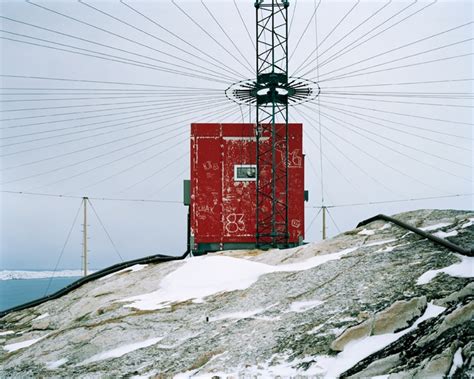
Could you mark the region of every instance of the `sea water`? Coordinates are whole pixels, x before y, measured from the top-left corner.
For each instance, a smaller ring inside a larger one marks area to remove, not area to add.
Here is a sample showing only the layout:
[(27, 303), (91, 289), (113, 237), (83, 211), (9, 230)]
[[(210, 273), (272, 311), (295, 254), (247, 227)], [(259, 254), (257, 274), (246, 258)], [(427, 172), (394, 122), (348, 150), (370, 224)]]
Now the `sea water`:
[(18, 279), (0, 280), (0, 311), (34, 300), (53, 293), (66, 286), (80, 278), (75, 276), (73, 277), (41, 278), (25, 279)]

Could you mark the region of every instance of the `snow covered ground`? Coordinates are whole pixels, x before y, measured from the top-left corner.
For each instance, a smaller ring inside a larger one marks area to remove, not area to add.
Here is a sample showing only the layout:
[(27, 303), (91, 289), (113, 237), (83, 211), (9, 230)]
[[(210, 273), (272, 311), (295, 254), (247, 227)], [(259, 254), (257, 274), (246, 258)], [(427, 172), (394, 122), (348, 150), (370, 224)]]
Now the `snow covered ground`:
[[(272, 377), (276, 376), (291, 377), (299, 375), (312, 376), (328, 378), (335, 378), (358, 362), (375, 352), (380, 350), (397, 340), (404, 335), (417, 328), (420, 323), (430, 318), (436, 317), (443, 312), (446, 308), (429, 303), (423, 315), (418, 318), (412, 326), (396, 333), (390, 333), (365, 337), (357, 340), (352, 341), (346, 346), (342, 352), (333, 357), (329, 356), (318, 356), (288, 361), (288, 356), (273, 356), (266, 364), (255, 367), (248, 367), (244, 370), (240, 371), (240, 375), (245, 374), (245, 377)], [(232, 376), (239, 377), (238, 370), (234, 373), (228, 371), (220, 373), (216, 372), (203, 374), (199, 374), (197, 370), (180, 373), (173, 378), (178, 379), (191, 378), (198, 379), (210, 379), (217, 376), (227, 377)], [(307, 371), (298, 367), (299, 365), (309, 361), (315, 361)], [(275, 359), (283, 363), (274, 364)]]
[[(256, 282), (260, 276), (269, 273), (298, 271), (307, 270), (321, 265), (327, 262), (340, 259), (344, 256), (361, 248), (382, 245), (397, 241), (397, 239), (389, 239), (376, 241), (342, 250), (331, 254), (323, 254), (312, 257), (303, 261), (289, 264), (273, 265), (225, 256), (210, 256), (194, 257), (186, 260), (183, 266), (174, 271), (162, 280), (159, 290), (149, 293), (122, 299), (121, 302), (128, 302), (125, 306), (145, 310), (155, 310), (164, 308), (175, 302), (180, 302), (192, 299), (195, 302), (202, 302), (205, 297), (222, 292), (246, 289)], [(136, 272), (144, 267), (137, 267)], [(309, 244), (307, 248), (311, 248)]]
[(139, 271), (148, 266), (149, 265), (143, 264), (145, 265), (139, 264), (135, 264), (137, 265), (134, 265), (110, 274), (103, 277), (98, 280), (100, 281), (105, 280), (116, 275), (126, 272), (135, 272)]
[(458, 235), (458, 232), (456, 230), (452, 230), (454, 231), (447, 232), (439, 231), (432, 234), (440, 238), (444, 238), (456, 236)]
[(397, 333), (390, 333), (365, 337), (351, 342), (345, 346), (344, 350), (335, 357), (323, 357), (317, 358), (317, 362), (314, 366), (314, 374), (324, 374), (324, 376), (329, 378), (336, 377), (351, 367), (355, 364), (373, 353), (382, 349), (397, 340), (404, 335), (417, 328), (420, 323), (430, 318), (437, 316), (445, 310), (445, 308), (429, 303), (422, 317), (421, 315), (412, 326)]
[[(400, 372), (413, 376), (413, 366), (419, 377), (430, 377), (426, 370), (439, 363), (439, 355), (429, 349), (434, 340), (448, 358), (443, 367), (436, 366), (440, 377), (466, 372), (466, 364), (469, 360), (469, 318), (474, 310), (469, 302), (473, 282), (464, 278), (473, 276), (474, 258), (457, 255), (389, 223), (377, 222), (318, 244), (314, 243), (287, 250), (225, 252), (157, 265), (137, 265), (89, 283), (67, 295), (34, 308), (13, 313), (8, 317), (0, 334), (0, 361), (11, 377), (123, 376), (140, 378), (151, 377), (164, 373), (178, 378), (242, 377), (311, 377), (334, 378), (343, 373), (367, 378), (377, 364), (378, 375)], [(460, 244), (472, 240), (472, 213), (430, 210), (405, 214), (400, 218)], [(412, 338), (411, 344), (420, 348), (407, 358), (403, 354)], [(399, 356), (400, 360), (387, 363), (386, 357)], [(438, 273), (447, 273), (443, 280), (434, 279)], [(380, 319), (389, 327), (380, 328)], [(337, 348), (333, 341), (343, 341)], [(421, 322), (436, 317), (432, 322)]]
[(111, 350), (105, 351), (95, 355), (88, 359), (78, 364), (78, 365), (82, 365), (91, 363), (107, 359), (120, 357), (124, 355), (139, 349), (143, 348), (148, 347), (157, 343), (163, 338), (161, 336), (156, 338), (152, 338), (142, 341), (123, 345)]
[(49, 313), (45, 313), (35, 318), (34, 321), (42, 320), (43, 319), (47, 317), (49, 317)]
[(298, 313), (307, 311), (308, 310), (320, 305), (324, 303), (324, 301), (316, 300), (312, 300), (308, 301), (301, 301), (293, 302), (290, 306), (289, 311)]
[(4, 345), (3, 349), (9, 352), (11, 352), (24, 348), (28, 347), (47, 337), (49, 335), (45, 335), (38, 338), (23, 341), (15, 343)]
[(445, 273), (451, 276), (458, 277), (463, 277), (465, 278), (474, 277), (474, 257), (469, 257), (456, 254), (457, 257), (461, 259), (461, 262), (440, 269), (430, 270), (426, 272), (418, 278), (417, 283), (419, 285), (427, 284), (429, 282), (437, 275), (440, 273)]
[(418, 228), (424, 231), (431, 231), (435, 230), (452, 225), (451, 223), (440, 223), (436, 224), (424, 227)]
[(120, 300), (127, 303), (125, 307), (131, 307), (143, 310), (154, 310), (164, 308), (175, 302), (182, 302), (191, 299), (195, 302), (202, 302), (205, 297), (222, 292), (246, 289), (256, 282), (261, 275), (278, 272), (300, 271), (310, 269), (330, 261), (338, 259), (358, 249), (358, 247), (353, 247), (331, 254), (319, 255), (300, 262), (282, 265), (272, 265), (236, 258), (224, 256), (204, 256), (187, 259), (183, 265), (163, 279), (158, 290), (153, 292), (127, 298)]

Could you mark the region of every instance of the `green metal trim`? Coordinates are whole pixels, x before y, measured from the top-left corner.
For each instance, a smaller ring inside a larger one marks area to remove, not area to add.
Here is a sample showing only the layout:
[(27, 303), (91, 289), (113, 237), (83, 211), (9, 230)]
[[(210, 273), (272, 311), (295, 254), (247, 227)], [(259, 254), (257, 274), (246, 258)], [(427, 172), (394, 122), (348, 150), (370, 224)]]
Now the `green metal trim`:
[[(257, 249), (256, 243), (225, 243), (221, 245), (220, 243), (197, 243), (191, 253), (195, 256), (203, 255), (209, 253), (221, 251), (226, 250), (250, 250)], [(280, 244), (276, 246), (268, 246), (268, 248), (257, 247), (261, 250), (266, 250), (272, 248), (276, 248), (283, 249), (295, 247), (302, 245), (304, 243), (301, 237), (298, 243)]]
[(184, 180), (183, 183), (183, 203), (185, 206), (189, 206), (191, 201), (191, 185), (190, 180)]

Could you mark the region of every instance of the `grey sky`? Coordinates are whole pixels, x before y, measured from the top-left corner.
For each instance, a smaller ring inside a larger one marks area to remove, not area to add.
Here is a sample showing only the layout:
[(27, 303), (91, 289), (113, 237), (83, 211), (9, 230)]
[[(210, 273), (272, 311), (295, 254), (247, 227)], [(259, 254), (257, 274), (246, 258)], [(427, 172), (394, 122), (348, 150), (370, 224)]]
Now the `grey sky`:
[[(242, 122), (241, 110), (226, 100), (223, 90), (234, 81), (253, 77), (255, 51), (232, 1), (204, 2), (240, 50), (234, 47), (198, 0), (176, 2), (229, 52), (225, 51), (169, 1), (129, 2), (133, 7), (208, 55), (204, 55), (115, 0), (87, 3), (143, 30), (139, 31), (78, 2), (56, 1), (37, 3), (115, 34), (107, 33), (24, 2), (2, 2), (0, 15), (72, 35), (77, 39), (2, 19), (2, 37), (94, 55), (93, 51), (108, 54), (107, 60), (1, 39), (1, 74), (200, 88), (204, 91), (178, 97), (174, 88), (167, 107), (138, 102), (165, 99), (161, 94), (140, 92), (141, 98), (116, 94), (120, 89), (152, 90), (156, 87), (24, 79), (2, 77), (1, 182), (3, 191), (25, 191), (95, 197), (182, 200), (182, 180), (189, 177), (189, 122)], [(337, 58), (320, 68), (324, 187), (327, 206), (468, 193), (472, 192), (472, 81), (460, 81), (365, 87), (358, 86), (465, 79), (473, 77), (472, 54), (473, 23), (385, 54), (381, 53), (471, 22), (474, 8), (471, 1), (412, 2), (352, 1), (322, 1), (317, 13), (320, 62), (336, 54)], [(1, 269), (53, 269), (81, 199), (63, 199), (1, 193)], [(156, 253), (181, 254), (186, 246), (186, 208), (180, 204), (95, 201), (92, 202), (125, 260)], [(443, 208), (472, 209), (472, 196), (422, 201), (334, 208), (329, 211), (340, 230), (350, 229), (363, 219), (378, 213), (391, 213), (420, 208)], [(318, 113), (317, 103), (290, 110), (290, 120), (305, 124), (306, 188), (310, 190), (310, 206), (321, 206)], [(314, 1), (290, 1), (290, 20), (295, 9), (290, 36), (291, 74), (316, 46), (314, 19), (303, 33), (314, 10)], [(92, 212), (90, 216), (90, 268), (114, 264), (118, 259)], [(61, 261), (61, 268), (80, 268), (80, 217)], [(236, 2), (253, 39), (256, 12), (252, 0)], [(404, 92), (404, 97), (371, 96), (362, 101), (353, 95), (333, 94), (334, 91)], [(63, 99), (65, 90), (75, 88), (77, 101), (59, 100), (10, 102), (15, 99)], [(318, 217), (306, 235), (308, 241), (320, 240), (321, 223)], [(312, 79), (317, 76), (315, 63), (296, 73)], [(156, 65), (171, 68), (188, 73), (191, 77), (158, 71)], [(58, 88), (46, 97), (26, 88)], [(65, 107), (82, 104), (86, 107), (15, 111), (22, 108)], [(319, 209), (306, 209), (307, 227)], [(148, 68), (109, 60), (125, 58)], [(338, 232), (329, 218), (329, 236)], [(93, 89), (101, 89), (109, 95), (88, 94)], [(407, 92), (423, 93), (422, 97), (406, 97)], [(116, 122), (89, 125), (110, 119)], [(248, 110), (243, 109), (245, 123), (248, 119)], [(335, 75), (352, 76), (335, 80)], [(25, 88), (23, 92), (4, 88)], [(230, 75), (222, 68), (238, 72)], [(208, 80), (191, 76), (204, 75)], [(37, 133), (60, 128), (55, 132)]]

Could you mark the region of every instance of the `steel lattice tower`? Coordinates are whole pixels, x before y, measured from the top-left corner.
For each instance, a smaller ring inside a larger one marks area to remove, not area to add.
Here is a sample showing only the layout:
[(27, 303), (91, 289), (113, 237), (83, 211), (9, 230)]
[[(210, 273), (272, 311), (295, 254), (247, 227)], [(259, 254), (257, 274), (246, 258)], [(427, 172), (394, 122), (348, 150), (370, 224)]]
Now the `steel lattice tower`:
[[(287, 17), (289, 4), (287, 0), (258, 0), (255, 4), (256, 12), (256, 86), (254, 90), (256, 98), (257, 179), (256, 218), (256, 237), (258, 246), (285, 246), (288, 242), (288, 104), (288, 28)], [(277, 154), (282, 154), (281, 159), (277, 159)]]
[(288, 0), (257, 0), (255, 4), (256, 12), (256, 79), (242, 80), (229, 86), (226, 90), (226, 96), (231, 100), (241, 105), (256, 106), (256, 117), (255, 132), (257, 145), (256, 158), (256, 239), (258, 247), (287, 247), (289, 242), (288, 203), (288, 107), (313, 100), (320, 94), (320, 88), (318, 84), (307, 79), (288, 76)]

